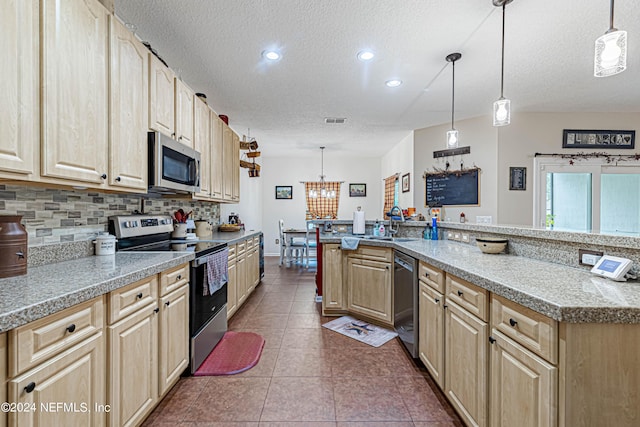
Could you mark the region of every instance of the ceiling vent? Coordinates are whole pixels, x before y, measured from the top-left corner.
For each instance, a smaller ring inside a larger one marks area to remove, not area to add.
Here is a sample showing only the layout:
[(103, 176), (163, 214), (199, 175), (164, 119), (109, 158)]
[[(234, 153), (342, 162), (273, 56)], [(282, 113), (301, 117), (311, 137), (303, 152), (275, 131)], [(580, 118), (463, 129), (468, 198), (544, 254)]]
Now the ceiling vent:
[(346, 118), (340, 118), (330, 117), (326, 117), (324, 120), (325, 124), (343, 124), (346, 122)]

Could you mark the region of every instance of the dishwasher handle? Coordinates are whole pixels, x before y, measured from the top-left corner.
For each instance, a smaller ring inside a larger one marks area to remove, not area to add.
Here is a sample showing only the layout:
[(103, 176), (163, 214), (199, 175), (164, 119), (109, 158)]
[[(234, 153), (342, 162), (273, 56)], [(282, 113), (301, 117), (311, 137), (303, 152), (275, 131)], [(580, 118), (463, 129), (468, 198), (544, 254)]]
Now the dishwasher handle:
[(394, 256), (394, 263), (407, 270), (410, 272), (413, 272), (414, 270), (414, 266), (408, 263), (396, 256), (395, 258)]

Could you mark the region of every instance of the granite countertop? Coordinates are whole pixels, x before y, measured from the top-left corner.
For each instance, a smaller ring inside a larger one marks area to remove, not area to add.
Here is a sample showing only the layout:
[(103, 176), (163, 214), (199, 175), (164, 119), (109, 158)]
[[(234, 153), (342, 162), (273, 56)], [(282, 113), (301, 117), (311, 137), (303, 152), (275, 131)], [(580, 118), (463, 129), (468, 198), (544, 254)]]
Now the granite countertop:
[(221, 232), (217, 231), (212, 233), (211, 235), (201, 236), (198, 237), (198, 240), (203, 241), (207, 241), (224, 242), (228, 244), (234, 244), (238, 242), (261, 234), (261, 231), (249, 230), (250, 231), (226, 232)]
[[(518, 256), (502, 254), (495, 255), (482, 253), (477, 247), (463, 243), (445, 240), (435, 241), (420, 239), (405, 242), (364, 240), (359, 243), (374, 246), (391, 247), (432, 265), (558, 321), (574, 323), (640, 323), (640, 285), (639, 281), (617, 282), (590, 274), (589, 269), (580, 269)], [(320, 238), (320, 243), (339, 243), (342, 236), (322, 234)]]
[(0, 279), (0, 333), (17, 327), (101, 295), (152, 275), (156, 274), (194, 259), (194, 254), (186, 252), (118, 252), (112, 256), (93, 256), (29, 268), (27, 275)]

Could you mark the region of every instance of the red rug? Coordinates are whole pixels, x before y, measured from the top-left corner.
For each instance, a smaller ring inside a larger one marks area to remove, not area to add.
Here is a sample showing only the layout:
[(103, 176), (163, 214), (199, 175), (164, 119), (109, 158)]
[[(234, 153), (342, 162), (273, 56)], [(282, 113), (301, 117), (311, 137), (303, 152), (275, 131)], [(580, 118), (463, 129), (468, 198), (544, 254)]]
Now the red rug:
[(193, 375), (196, 376), (206, 376), (227, 375), (236, 374), (247, 370), (258, 364), (265, 341), (264, 338), (257, 334), (250, 332), (240, 332), (228, 331)]

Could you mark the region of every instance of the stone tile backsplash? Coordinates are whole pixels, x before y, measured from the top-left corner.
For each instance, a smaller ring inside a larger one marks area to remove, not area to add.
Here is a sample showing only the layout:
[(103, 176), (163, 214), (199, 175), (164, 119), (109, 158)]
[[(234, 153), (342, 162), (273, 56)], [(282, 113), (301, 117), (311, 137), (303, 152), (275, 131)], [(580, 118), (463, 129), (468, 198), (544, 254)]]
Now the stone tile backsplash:
[(186, 211), (193, 211), (192, 218), (208, 220), (215, 224), (220, 223), (220, 208), (218, 203), (164, 198), (146, 195), (100, 193), (88, 190), (78, 191), (11, 185), (0, 185), (0, 215), (20, 215), (28, 233), (28, 245), (33, 246), (54, 243), (75, 242), (93, 239), (98, 232), (107, 231), (108, 217), (112, 215), (125, 215), (142, 211), (144, 203), (144, 212), (150, 214), (170, 214), (180, 208)]

